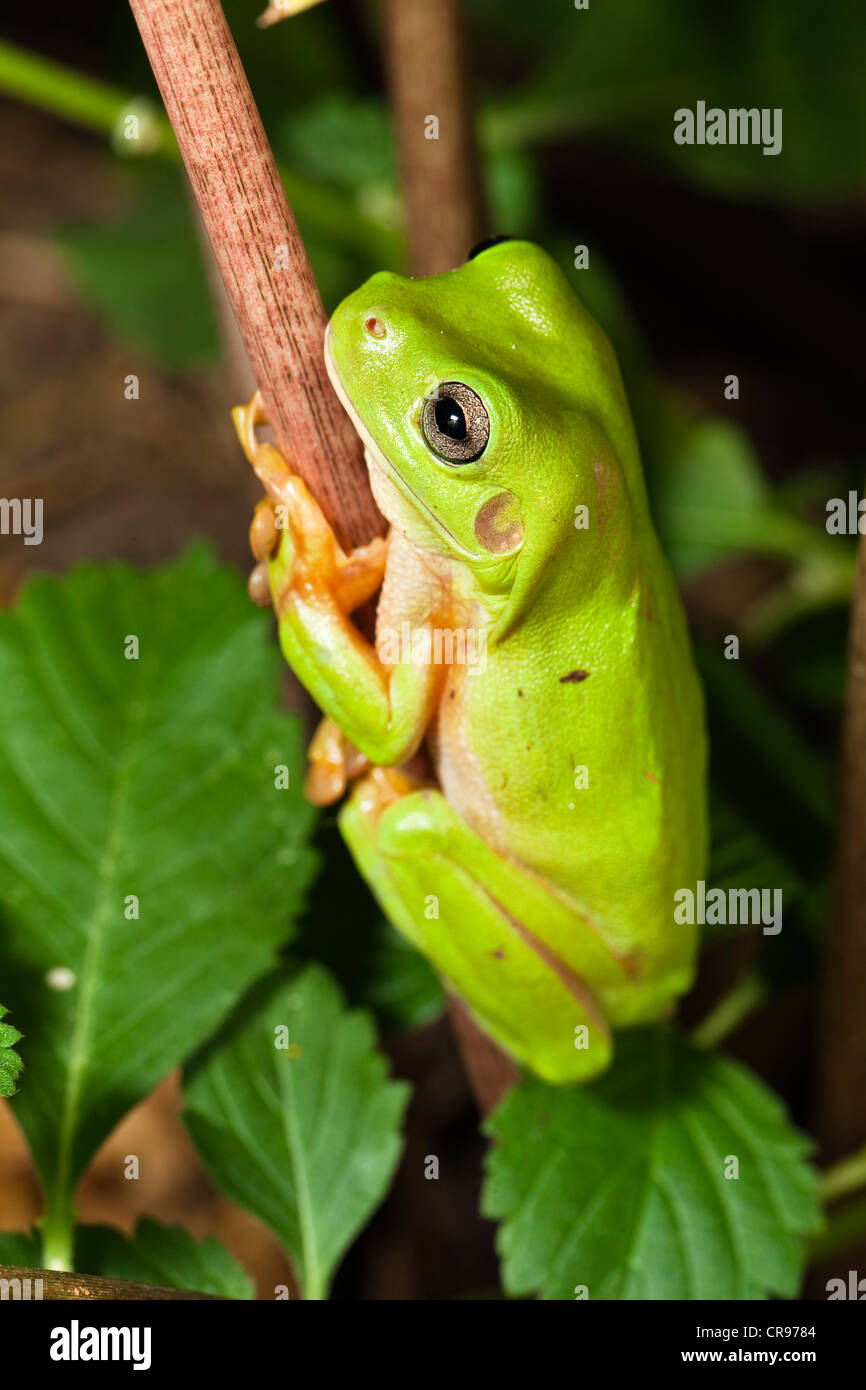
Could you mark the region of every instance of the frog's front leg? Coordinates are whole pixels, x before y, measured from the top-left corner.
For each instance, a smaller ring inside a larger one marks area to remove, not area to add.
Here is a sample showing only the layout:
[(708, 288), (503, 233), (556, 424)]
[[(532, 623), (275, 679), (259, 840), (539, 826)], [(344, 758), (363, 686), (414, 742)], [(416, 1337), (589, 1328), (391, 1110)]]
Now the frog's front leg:
[[(255, 396), (249, 406), (233, 412), (239, 437), (277, 512), (276, 550), (269, 544), (267, 525), (255, 520), (253, 533), (264, 555), (284, 656), (323, 711), (351, 744), (374, 764), (398, 764), (409, 758), (420, 744), (432, 714), (441, 673), (429, 663), (384, 664), (348, 616), (381, 586), (389, 544), (380, 539), (347, 555), (343, 553), (320, 508), (305, 485), (276, 450), (255, 440), (255, 426), (263, 419), (260, 400)], [(433, 589), (426, 590), (423, 581), (416, 583), (404, 617), (416, 630), (431, 626), (434, 604)]]
[[(293, 474), (286, 461), (277, 450), (256, 440), (256, 427), (266, 422), (261, 394), (257, 390), (248, 404), (234, 409), (232, 414), (238, 436), (245, 453), (268, 494), (256, 507), (249, 534), (252, 552), (259, 563), (251, 578), (251, 595), (260, 603), (270, 602), (268, 562), (277, 556), (282, 533), (293, 518), (309, 568), (315, 568), (317, 557), (320, 574), (328, 575), (335, 601), (344, 613), (351, 613), (374, 595), (381, 585), (387, 560), (388, 542), (380, 537), (346, 555), (339, 546), (319, 507), (298, 475)], [(264, 575), (267, 595), (261, 591), (261, 571)]]
[(611, 1034), (593, 989), (562, 956), (566, 941), (571, 959), (579, 956), (592, 978), (621, 984), (623, 971), (598, 942), (588, 924), (539, 879), (493, 852), (462, 820), (439, 792), (428, 788), (401, 796), (393, 774), (379, 770), (359, 781), (340, 814), (340, 828), (359, 867), (388, 917), (465, 999), (487, 1030), (507, 1049), (550, 1083), (563, 1084), (586, 1079), (608, 1067), (612, 1053)]

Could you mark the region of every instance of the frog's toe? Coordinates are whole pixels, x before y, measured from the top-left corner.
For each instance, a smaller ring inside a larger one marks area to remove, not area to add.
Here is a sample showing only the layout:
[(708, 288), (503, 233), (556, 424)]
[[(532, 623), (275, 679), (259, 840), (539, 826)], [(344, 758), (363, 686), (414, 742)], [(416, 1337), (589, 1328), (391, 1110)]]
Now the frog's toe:
[(332, 804), (342, 796), (349, 782), (354, 781), (363, 776), (369, 769), (369, 762), (364, 756), (345, 736), (335, 722), (327, 717), (321, 720), (308, 750), (309, 765), (304, 787), (306, 796), (313, 804), (323, 806)]
[(257, 606), (264, 607), (268, 606), (272, 603), (272, 599), (267, 564), (259, 563), (254, 568), (249, 575), (247, 586), (249, 596)]
[(441, 793), (432, 788), (424, 788), (404, 796), (383, 812), (378, 827), (378, 845), (383, 854), (396, 857), (427, 852), (441, 854), (446, 852), (450, 835), (463, 829), (463, 823)]
[(279, 544), (279, 533), (274, 508), (269, 498), (264, 498), (257, 504), (249, 530), (250, 549), (257, 561), (264, 562), (274, 554)]

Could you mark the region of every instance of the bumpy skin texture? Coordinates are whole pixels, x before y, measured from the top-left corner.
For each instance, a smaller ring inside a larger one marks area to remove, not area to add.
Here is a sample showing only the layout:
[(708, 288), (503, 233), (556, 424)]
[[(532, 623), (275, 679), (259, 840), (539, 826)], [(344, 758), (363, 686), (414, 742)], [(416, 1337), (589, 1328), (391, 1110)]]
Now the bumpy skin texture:
[[(550, 256), (526, 242), (496, 244), (456, 271), (419, 280), (377, 274), (337, 309), (325, 342), (332, 378), (364, 441), (375, 496), (392, 527), (378, 612), (378, 637), (402, 627), (463, 628), (486, 634), (486, 667), (388, 664), (363, 643), (333, 597), (338, 582), (303, 556), (316, 525), (296, 513), (269, 571), (285, 654), (325, 711), (373, 764), (401, 764), (426, 737), (442, 792), (365, 776), (343, 809), (340, 821), (356, 860), (390, 916), (464, 995), (484, 1026), (519, 1058), (551, 1082), (582, 1080), (607, 1066), (611, 1055), (609, 1028), (660, 1019), (692, 981), (695, 929), (673, 923), (674, 892), (702, 877), (706, 841), (704, 708), (678, 595), (650, 519), (632, 422), (612, 348)], [(425, 400), (445, 382), (463, 382), (481, 397), (489, 418), (489, 441), (477, 461), (454, 465), (430, 451), (420, 427)]]

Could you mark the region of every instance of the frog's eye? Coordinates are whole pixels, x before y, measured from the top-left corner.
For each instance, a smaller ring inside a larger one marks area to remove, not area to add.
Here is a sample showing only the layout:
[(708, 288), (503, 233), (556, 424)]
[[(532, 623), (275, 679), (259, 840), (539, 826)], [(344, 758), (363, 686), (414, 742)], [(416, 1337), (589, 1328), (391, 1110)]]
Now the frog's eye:
[(463, 383), (450, 381), (440, 385), (435, 395), (428, 397), (423, 406), (420, 424), (425, 441), (430, 450), (448, 463), (463, 464), (477, 460), (484, 451), (489, 440), (490, 424), (486, 407), (477, 393)]

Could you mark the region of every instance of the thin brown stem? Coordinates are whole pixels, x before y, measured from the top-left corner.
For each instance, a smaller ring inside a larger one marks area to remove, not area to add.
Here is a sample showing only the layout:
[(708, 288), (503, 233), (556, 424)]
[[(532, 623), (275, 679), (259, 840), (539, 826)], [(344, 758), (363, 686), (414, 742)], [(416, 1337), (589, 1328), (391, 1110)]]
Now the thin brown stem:
[(470, 1014), (466, 1005), (457, 995), (448, 994), (450, 1019), (465, 1071), (480, 1112), (486, 1117), (519, 1079), (519, 1070), (509, 1056), (500, 1049), (482, 1030)]
[(841, 751), (839, 817), (835, 870), (819, 1012), (817, 1132), (825, 1158), (832, 1160), (866, 1143), (866, 911), (866, 536), (861, 536), (849, 637), (847, 679)]
[(398, 140), (412, 273), (424, 276), (461, 265), (476, 242), (486, 233), (486, 218), (479, 153), (472, 120), (466, 44), (460, 21), (457, 0), (385, 0), (385, 31), (390, 89)]

